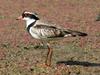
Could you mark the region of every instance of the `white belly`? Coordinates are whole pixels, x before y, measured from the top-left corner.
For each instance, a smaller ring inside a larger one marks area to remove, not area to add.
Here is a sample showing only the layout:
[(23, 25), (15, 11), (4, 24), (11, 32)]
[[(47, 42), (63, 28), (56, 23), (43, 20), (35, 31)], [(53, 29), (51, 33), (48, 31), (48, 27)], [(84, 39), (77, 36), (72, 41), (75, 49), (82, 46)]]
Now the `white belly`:
[(37, 39), (41, 39), (39, 36), (36, 32), (36, 31), (31, 28), (30, 28), (29, 32), (33, 38)]

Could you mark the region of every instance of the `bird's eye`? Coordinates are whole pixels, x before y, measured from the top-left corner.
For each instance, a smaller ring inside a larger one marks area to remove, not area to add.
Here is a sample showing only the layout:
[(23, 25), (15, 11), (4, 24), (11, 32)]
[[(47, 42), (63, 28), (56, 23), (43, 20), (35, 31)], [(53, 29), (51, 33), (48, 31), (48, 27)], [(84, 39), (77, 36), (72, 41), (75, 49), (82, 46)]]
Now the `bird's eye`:
[(25, 16), (28, 16), (28, 14), (25, 14)]
[(30, 15), (28, 14), (24, 14), (23, 12), (22, 17), (26, 17)]
[(29, 17), (31, 15), (29, 14), (25, 14), (25, 17)]
[(23, 12), (22, 17), (25, 17), (25, 14)]

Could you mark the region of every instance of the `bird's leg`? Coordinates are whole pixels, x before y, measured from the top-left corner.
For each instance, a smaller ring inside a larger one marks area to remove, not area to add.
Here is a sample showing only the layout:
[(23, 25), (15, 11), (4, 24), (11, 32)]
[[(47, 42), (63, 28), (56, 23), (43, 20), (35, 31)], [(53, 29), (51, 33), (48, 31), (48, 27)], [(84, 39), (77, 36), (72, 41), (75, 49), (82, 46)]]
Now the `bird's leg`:
[(47, 43), (48, 50), (47, 57), (45, 63), (47, 66), (51, 66), (51, 62), (53, 51), (50, 47), (51, 46)]

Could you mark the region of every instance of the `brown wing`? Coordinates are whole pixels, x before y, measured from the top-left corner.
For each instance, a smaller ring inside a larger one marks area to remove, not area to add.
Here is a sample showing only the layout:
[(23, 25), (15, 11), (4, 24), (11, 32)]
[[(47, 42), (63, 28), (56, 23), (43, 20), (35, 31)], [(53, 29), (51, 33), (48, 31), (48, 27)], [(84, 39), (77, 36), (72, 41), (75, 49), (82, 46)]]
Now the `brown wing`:
[(38, 32), (41, 36), (49, 38), (62, 37), (65, 35), (63, 31), (62, 30), (57, 28), (53, 26), (41, 25), (37, 25), (33, 28), (37, 28), (35, 29), (39, 31)]

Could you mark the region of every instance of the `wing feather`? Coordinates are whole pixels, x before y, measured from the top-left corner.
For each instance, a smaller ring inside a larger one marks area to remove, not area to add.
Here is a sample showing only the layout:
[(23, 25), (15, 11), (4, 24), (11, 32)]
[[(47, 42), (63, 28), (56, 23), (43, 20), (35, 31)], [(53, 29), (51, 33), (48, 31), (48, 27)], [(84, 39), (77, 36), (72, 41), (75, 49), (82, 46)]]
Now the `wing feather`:
[(38, 31), (40, 31), (38, 32), (42, 35), (41, 36), (49, 38), (60, 37), (64, 36), (64, 35), (61, 30), (62, 29), (59, 29), (53, 26), (41, 25), (37, 25), (33, 27)]

